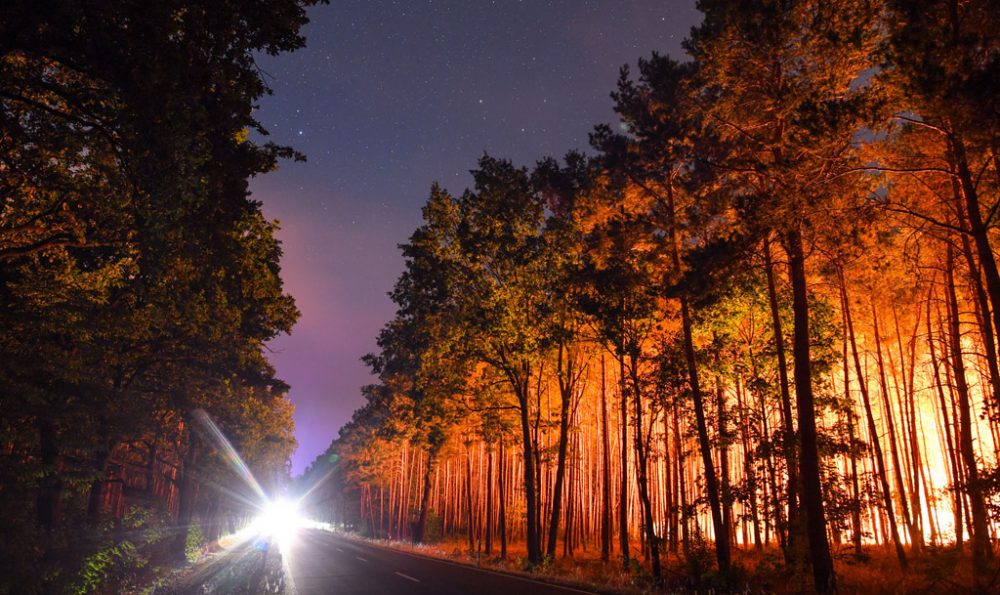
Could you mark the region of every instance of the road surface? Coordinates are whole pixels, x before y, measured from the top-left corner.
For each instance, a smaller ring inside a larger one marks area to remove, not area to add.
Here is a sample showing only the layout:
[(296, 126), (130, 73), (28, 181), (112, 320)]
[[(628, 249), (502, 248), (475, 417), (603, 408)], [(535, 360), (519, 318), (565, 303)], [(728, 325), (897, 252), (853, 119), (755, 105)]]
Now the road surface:
[(297, 595), (344, 594), (399, 594), (564, 595), (589, 593), (586, 591), (534, 581), (525, 578), (482, 570), (465, 565), (383, 548), (344, 538), (324, 531), (305, 530), (300, 532), (294, 544), (285, 555), (285, 562), (290, 571), (291, 585)]

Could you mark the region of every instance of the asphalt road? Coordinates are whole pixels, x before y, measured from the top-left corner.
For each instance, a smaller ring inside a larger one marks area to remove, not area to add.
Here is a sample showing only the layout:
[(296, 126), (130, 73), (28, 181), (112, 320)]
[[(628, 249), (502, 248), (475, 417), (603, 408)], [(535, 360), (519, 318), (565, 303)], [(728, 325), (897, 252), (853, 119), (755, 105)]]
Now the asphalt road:
[(290, 583), (297, 595), (356, 594), (424, 594), (569, 595), (589, 592), (479, 569), (465, 565), (383, 548), (344, 538), (324, 531), (310, 530), (300, 532), (293, 546), (284, 555), (284, 560), (290, 571)]

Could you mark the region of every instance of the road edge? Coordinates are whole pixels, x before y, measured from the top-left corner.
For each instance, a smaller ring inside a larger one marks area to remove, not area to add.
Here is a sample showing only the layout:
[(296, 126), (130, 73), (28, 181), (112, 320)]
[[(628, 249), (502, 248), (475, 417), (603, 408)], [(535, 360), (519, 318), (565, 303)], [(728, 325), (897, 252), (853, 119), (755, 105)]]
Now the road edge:
[(633, 595), (646, 592), (640, 589), (630, 591), (605, 589), (586, 583), (575, 582), (550, 576), (540, 576), (518, 571), (499, 569), (478, 565), (471, 561), (435, 556), (430, 554), (413, 551), (392, 545), (397, 543), (411, 545), (406, 542), (387, 541), (383, 540), (377, 541), (367, 539), (357, 535), (333, 531), (328, 532), (353, 542), (429, 560), (459, 566), (464, 568), (516, 578), (531, 583), (536, 583), (550, 585), (564, 588), (588, 595)]

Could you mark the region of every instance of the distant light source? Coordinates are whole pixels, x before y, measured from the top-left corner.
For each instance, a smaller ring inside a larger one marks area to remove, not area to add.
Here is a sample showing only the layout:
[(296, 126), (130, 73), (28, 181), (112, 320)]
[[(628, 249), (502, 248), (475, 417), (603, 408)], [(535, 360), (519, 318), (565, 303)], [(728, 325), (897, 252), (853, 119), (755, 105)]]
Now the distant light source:
[(303, 520), (300, 514), (297, 503), (282, 498), (266, 503), (262, 513), (257, 519), (255, 524), (258, 533), (269, 537), (278, 543), (279, 547), (287, 546), (294, 538), (297, 531), (303, 524)]

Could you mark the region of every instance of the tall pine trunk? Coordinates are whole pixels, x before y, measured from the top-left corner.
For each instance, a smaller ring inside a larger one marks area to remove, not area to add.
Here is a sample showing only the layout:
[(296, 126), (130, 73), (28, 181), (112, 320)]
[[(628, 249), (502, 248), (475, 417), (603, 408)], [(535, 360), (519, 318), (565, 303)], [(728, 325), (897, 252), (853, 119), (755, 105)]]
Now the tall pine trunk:
[(575, 373), (572, 353), (560, 342), (557, 355), (558, 361), (557, 372), (560, 396), (560, 419), (555, 483), (551, 498), (551, 514), (546, 553), (548, 557), (554, 558), (555, 554), (562, 502), (563, 485), (565, 476), (569, 431), (569, 419), (571, 406), (575, 389)]
[(610, 443), (606, 391), (606, 372), (604, 354), (601, 353), (601, 389), (602, 457), (602, 503), (601, 526), (601, 559), (607, 562), (610, 558), (612, 543), (611, 478), (610, 469)]
[(764, 252), (769, 304), (778, 367), (781, 404), (781, 415), (784, 427), (783, 448), (788, 474), (785, 490), (788, 510), (786, 527), (778, 526), (778, 530), (787, 541), (786, 550), (786, 560), (792, 548), (794, 541), (791, 528), (796, 526), (798, 513), (798, 485), (796, 451), (796, 438), (793, 422), (787, 359), (785, 350), (783, 329), (780, 315), (773, 261), (771, 251), (771, 239), (767, 238), (764, 243)]
[(620, 428), (621, 438), (620, 442), (621, 464), (620, 490), (619, 497), (619, 532), (620, 546), (623, 568), (628, 569), (630, 555), (629, 548), (628, 503), (628, 411), (627, 394), (624, 367), (624, 361), (622, 353), (623, 347), (621, 347), (617, 356), (619, 367), (620, 419)]
[[(693, 339), (693, 326), (687, 296), (682, 294), (680, 298), (684, 349), (689, 385), (695, 413), (698, 438), (704, 469), (706, 489), (709, 501), (715, 534), (716, 559), (721, 573), (728, 572), (731, 562), (731, 553), (728, 529), (723, 519), (718, 481), (712, 457), (712, 448), (708, 433), (703, 394), (700, 385)], [(676, 272), (680, 275), (681, 267), (672, 186), (668, 184), (669, 233), (673, 265)]]
[(883, 414), (888, 431), (890, 452), (893, 468), (893, 475), (899, 497), (900, 507), (904, 522), (911, 538), (911, 544), (916, 542), (916, 534), (910, 514), (905, 485), (903, 477), (896, 436), (896, 424), (889, 398), (887, 380), (882, 352), (881, 339), (878, 317), (874, 302), (871, 302), (876, 352), (876, 359), (879, 376), (880, 393), (882, 398)]
[(900, 566), (904, 569), (908, 567), (908, 560), (900, 539), (898, 529), (893, 510), (892, 496), (887, 477), (884, 458), (878, 431), (872, 411), (870, 395), (858, 352), (849, 301), (847, 293), (846, 280), (842, 271), (838, 268), (838, 275), (841, 288), (841, 302), (852, 352), (868, 428), (869, 437), (872, 443), (872, 456), (874, 460), (874, 465), (882, 495), (885, 512), (887, 517), (892, 541)]
[(802, 238), (797, 228), (787, 232), (787, 239), (793, 300), (794, 327), (793, 334), (794, 369), (800, 443), (800, 467), (802, 486), (802, 502), (815, 586), (818, 592), (836, 591), (836, 580), (826, 532), (826, 522), (822, 494), (816, 422), (816, 416), (811, 375), (808, 293), (805, 270), (805, 259)]
[(431, 490), (431, 480), (436, 467), (440, 446), (439, 444), (432, 444), (428, 451), (428, 457), (424, 475), (418, 520), (414, 528), (412, 538), (413, 542), (419, 544), (424, 542), (427, 524), (429, 503)]
[(971, 400), (962, 353), (959, 312), (954, 281), (954, 257), (950, 244), (947, 251), (946, 275), (950, 322), (949, 326), (952, 362), (954, 373), (955, 389), (958, 396), (959, 430), (959, 448), (965, 468), (966, 488), (970, 501), (972, 528), (973, 566), (977, 588), (983, 588), (989, 576), (992, 551), (988, 529), (989, 524), (973, 445), (972, 430)]
[(638, 371), (639, 359), (639, 353), (632, 353), (631, 358), (631, 372), (634, 408), (636, 424), (635, 435), (635, 443), (637, 454), (637, 479), (643, 515), (643, 525), (646, 538), (646, 545), (650, 555), (653, 579), (659, 583), (661, 575), (658, 539), (656, 535), (649, 492), (648, 467), (648, 445), (645, 439), (643, 429), (643, 409)]

